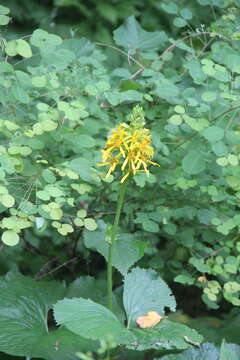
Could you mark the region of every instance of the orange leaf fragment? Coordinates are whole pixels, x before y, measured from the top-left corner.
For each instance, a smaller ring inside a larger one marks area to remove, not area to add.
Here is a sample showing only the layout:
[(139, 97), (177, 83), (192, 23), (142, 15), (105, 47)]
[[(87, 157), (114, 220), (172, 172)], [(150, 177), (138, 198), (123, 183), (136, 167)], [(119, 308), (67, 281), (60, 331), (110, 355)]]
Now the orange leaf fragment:
[(136, 323), (142, 328), (146, 328), (154, 326), (160, 322), (162, 318), (158, 313), (154, 311), (151, 311), (146, 314), (148, 315), (142, 316), (137, 318)]

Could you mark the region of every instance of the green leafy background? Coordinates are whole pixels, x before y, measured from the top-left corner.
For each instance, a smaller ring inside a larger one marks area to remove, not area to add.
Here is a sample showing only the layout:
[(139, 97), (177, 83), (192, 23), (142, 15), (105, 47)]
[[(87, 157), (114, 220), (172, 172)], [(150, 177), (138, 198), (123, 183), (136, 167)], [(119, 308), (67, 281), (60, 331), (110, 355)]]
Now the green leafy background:
[[(52, 279), (64, 281), (69, 285), (74, 280), (84, 288), (69, 297), (87, 298), (106, 307), (105, 261), (109, 239), (110, 225), (113, 221), (120, 173), (106, 181), (104, 169), (97, 166), (101, 159), (101, 149), (110, 130), (126, 119), (134, 106), (139, 104), (144, 108), (147, 126), (151, 131), (155, 151), (154, 160), (162, 166), (151, 168), (151, 175), (138, 174), (129, 182), (118, 235), (113, 256), (115, 294), (114, 299), (114, 314), (122, 326), (125, 317), (122, 302), (122, 275), (127, 281), (131, 267), (137, 263), (140, 269), (153, 268), (156, 275), (168, 283), (176, 298), (178, 313), (168, 315), (170, 320), (177, 321), (197, 330), (208, 341), (220, 345), (224, 337), (227, 343), (239, 344), (240, 275), (239, 202), (240, 196), (239, 145), (240, 141), (239, 114), (240, 59), (239, 54), (239, 13), (240, 5), (239, 0), (153, 1), (146, 5), (145, 0), (117, 1), (90, 1), (60, 0), (36, 2), (31, 0), (2, 0), (0, 8), (0, 204), (1, 219), (0, 273), (3, 277), (8, 271), (19, 271), (37, 280), (50, 280), (54, 291), (50, 293), (41, 285), (31, 281), (27, 286), (21, 276), (10, 275), (1, 282), (2, 292), (1, 299), (3, 308), (10, 304), (9, 313), (4, 309), (3, 327), (8, 326), (10, 317), (28, 318), (32, 305), (36, 312), (29, 322), (39, 335), (33, 339), (26, 333), (26, 342), (16, 338), (15, 356), (33, 356), (54, 359), (56, 350), (68, 334), (69, 340), (58, 358), (70, 359), (76, 351), (85, 351), (86, 340), (81, 338), (79, 347), (75, 348), (75, 334), (64, 328), (57, 329), (54, 334), (46, 332), (46, 317), (49, 310), (57, 301), (63, 299), (74, 286), (56, 285)], [(9, 333), (3, 333), (1, 352), (9, 352), (8, 338), (31, 330), (22, 324), (22, 330), (9, 327)], [(40, 337), (43, 343), (53, 344), (51, 351), (38, 347)], [(126, 358), (141, 346), (137, 343), (126, 354)], [(22, 297), (26, 297), (30, 305), (26, 308)], [(88, 351), (95, 351), (98, 345), (94, 344)], [(173, 303), (167, 307), (173, 310)]]

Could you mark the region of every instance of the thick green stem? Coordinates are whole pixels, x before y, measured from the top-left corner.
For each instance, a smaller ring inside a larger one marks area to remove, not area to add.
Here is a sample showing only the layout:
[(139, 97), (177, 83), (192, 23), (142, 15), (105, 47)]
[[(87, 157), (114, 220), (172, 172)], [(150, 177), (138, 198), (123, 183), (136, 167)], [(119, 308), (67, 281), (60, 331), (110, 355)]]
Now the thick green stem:
[(108, 306), (109, 310), (112, 310), (112, 261), (113, 249), (116, 237), (120, 217), (124, 199), (125, 194), (126, 190), (127, 181), (125, 181), (121, 186), (120, 188), (119, 195), (117, 203), (116, 212), (113, 226), (111, 230), (111, 237), (108, 250), (108, 257), (107, 274), (107, 278), (108, 298)]

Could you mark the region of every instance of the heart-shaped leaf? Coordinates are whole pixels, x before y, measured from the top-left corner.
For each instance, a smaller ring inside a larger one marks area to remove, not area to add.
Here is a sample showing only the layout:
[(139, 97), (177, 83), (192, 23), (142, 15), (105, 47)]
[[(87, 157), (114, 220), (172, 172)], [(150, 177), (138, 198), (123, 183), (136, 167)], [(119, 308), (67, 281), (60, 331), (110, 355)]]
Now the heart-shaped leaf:
[(146, 314), (150, 311), (156, 311), (160, 315), (164, 315), (165, 311), (165, 307), (167, 307), (174, 312), (176, 308), (176, 303), (175, 299), (170, 290), (168, 286), (157, 274), (154, 270), (147, 270), (139, 268), (134, 268), (131, 272), (127, 274), (124, 280), (124, 289), (123, 300), (125, 309), (129, 322), (135, 322), (138, 317)]

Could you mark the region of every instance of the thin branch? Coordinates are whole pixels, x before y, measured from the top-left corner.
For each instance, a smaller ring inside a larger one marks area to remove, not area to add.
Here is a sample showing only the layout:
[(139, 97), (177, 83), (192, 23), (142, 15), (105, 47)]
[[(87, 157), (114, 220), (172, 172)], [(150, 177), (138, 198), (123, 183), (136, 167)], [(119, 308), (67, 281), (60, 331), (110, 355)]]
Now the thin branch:
[(35, 280), (39, 279), (40, 274), (45, 273), (45, 269), (46, 271), (49, 267), (51, 263), (52, 264), (55, 261), (59, 259), (57, 258), (59, 257), (55, 256), (42, 266), (39, 271), (38, 271), (34, 277)]
[[(80, 256), (80, 255), (77, 256), (67, 261), (62, 264), (61, 264), (50, 271), (49, 272), (37, 277), (37, 280), (39, 280), (46, 277), (51, 275), (55, 272), (62, 268), (62, 267), (66, 266), (71, 263), (76, 261)], [(36, 279), (36, 276), (35, 277)]]
[[(240, 109), (240, 105), (233, 107), (225, 111), (214, 118), (215, 119), (210, 120), (210, 123), (217, 121), (218, 119), (232, 111), (237, 110), (235, 109)], [(177, 145), (173, 150), (174, 151), (183, 145), (197, 135), (199, 132), (197, 132), (197, 131), (193, 133), (189, 138), (178, 144)]]
[(133, 80), (134, 79), (144, 71), (144, 69), (142, 68), (138, 69), (130, 78), (130, 80)]
[(40, 250), (33, 245), (28, 242), (23, 236), (22, 239), (24, 243), (24, 247), (34, 254), (39, 255), (47, 255), (45, 254)]
[[(190, 38), (199, 37), (197, 36), (206, 35), (222, 38), (227, 41), (232, 43), (230, 39), (229, 39), (225, 36), (217, 33), (217, 34), (212, 33), (214, 32), (204, 31), (206, 32), (201, 32), (188, 35), (182, 38), (181, 41), (184, 41)], [(178, 46), (175, 44), (173, 44), (171, 45), (163, 51), (163, 53), (155, 59), (154, 58), (153, 63), (156, 61), (160, 60), (165, 54), (175, 49)]]
[(137, 64), (140, 68), (144, 70), (145, 68), (143, 64), (142, 64), (137, 60), (129, 54), (126, 52), (120, 49), (119, 48), (112, 45), (99, 42), (98, 42), (96, 43), (95, 44), (95, 45), (100, 46), (102, 46), (110, 48), (119, 52), (124, 55), (129, 59), (130, 59)]

